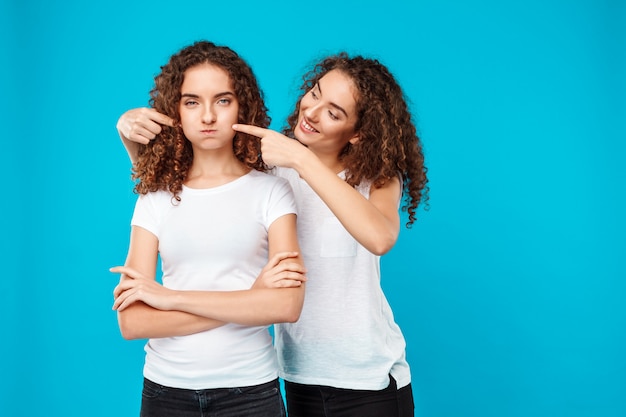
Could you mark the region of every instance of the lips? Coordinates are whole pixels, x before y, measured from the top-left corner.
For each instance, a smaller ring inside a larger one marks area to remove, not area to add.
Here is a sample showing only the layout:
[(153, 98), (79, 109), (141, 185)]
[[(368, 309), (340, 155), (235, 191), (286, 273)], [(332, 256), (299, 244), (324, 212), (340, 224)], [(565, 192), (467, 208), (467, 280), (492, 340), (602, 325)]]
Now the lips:
[(305, 132), (310, 133), (320, 133), (315, 128), (308, 123), (305, 117), (302, 117), (302, 120), (300, 124), (301, 129)]

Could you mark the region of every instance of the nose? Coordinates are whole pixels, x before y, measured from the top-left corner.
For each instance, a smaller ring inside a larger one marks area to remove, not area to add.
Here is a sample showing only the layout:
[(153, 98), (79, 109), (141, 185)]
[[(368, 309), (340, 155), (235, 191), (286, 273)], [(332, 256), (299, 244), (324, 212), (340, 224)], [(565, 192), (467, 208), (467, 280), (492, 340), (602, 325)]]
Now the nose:
[(206, 124), (211, 124), (215, 122), (216, 120), (216, 115), (212, 106), (207, 106), (204, 111), (202, 117), (202, 122)]
[(302, 110), (306, 118), (312, 121), (317, 121), (318, 118), (321, 105), (311, 105)]

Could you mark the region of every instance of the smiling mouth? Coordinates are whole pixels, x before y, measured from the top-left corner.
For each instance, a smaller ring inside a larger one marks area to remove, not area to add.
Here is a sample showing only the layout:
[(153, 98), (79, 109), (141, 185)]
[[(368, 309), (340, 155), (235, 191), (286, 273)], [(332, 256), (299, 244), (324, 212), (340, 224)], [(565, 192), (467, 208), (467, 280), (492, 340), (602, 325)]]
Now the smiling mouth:
[(301, 122), (300, 125), (302, 129), (303, 130), (307, 132), (314, 133), (319, 133), (319, 131), (318, 131), (309, 124), (306, 120), (307, 119), (303, 117)]

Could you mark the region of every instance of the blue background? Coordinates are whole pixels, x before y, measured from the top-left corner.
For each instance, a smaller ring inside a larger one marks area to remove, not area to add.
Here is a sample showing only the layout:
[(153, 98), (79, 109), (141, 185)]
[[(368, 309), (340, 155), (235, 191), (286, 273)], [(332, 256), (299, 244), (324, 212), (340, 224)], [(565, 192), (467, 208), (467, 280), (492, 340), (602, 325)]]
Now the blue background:
[(129, 163), (115, 131), (116, 119), (127, 108), (146, 105), (154, 76), (172, 53), (194, 40), (207, 39), (230, 46), (251, 63), (266, 94), (276, 128), (280, 128), (294, 102), (300, 75), (316, 57), (343, 49), (379, 58), (394, 72), (409, 97), (424, 142), (431, 185), (431, 210), (418, 212), (419, 222), (410, 230), (404, 229), (395, 248), (383, 258), (383, 285), (407, 340), (418, 416), (438, 417), (581, 416), (609, 417), (626, 415), (626, 312), (624, 306), (626, 268), (625, 169), (622, 161), (626, 151), (626, 7), (623, 1), (356, 1), (314, 2), (193, 1), (21, 2), (4, 0), (0, 6), (2, 144), (0, 174), (3, 182), (1, 257), (0, 416), (138, 416), (144, 341), (123, 341), (118, 331), (111, 293), (117, 279), (107, 268), (125, 261), (133, 199)]

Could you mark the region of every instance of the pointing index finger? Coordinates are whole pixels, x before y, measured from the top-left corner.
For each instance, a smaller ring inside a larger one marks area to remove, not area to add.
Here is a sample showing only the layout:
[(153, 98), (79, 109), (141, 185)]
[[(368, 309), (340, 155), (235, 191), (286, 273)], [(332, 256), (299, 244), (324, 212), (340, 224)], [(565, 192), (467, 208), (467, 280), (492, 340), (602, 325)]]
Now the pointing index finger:
[(156, 122), (160, 124), (165, 125), (172, 127), (174, 126), (174, 122), (173, 119), (166, 115), (161, 113), (155, 112), (154, 117)]
[(235, 124), (232, 126), (233, 130), (244, 133), (261, 138), (264, 136), (267, 131), (267, 129), (256, 126), (243, 124)]

